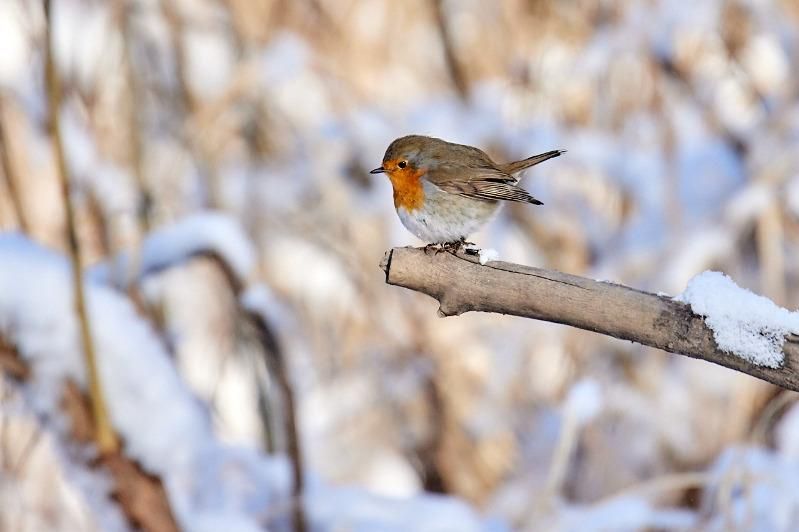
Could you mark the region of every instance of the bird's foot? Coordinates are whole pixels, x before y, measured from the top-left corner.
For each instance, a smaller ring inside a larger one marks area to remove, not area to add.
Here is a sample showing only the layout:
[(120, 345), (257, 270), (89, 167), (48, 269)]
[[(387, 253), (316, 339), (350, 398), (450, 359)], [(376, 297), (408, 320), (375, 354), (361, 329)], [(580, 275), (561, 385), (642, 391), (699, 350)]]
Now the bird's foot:
[(432, 252), (436, 255), (442, 251), (442, 244), (438, 243), (430, 243), (425, 245), (423, 249), (425, 253), (426, 254), (430, 254)]
[(456, 255), (459, 252), (463, 252), (469, 255), (475, 255), (479, 254), (479, 249), (475, 248), (475, 244), (467, 241), (462, 237), (461, 239), (449, 242), (437, 243), (432, 243), (425, 245), (423, 249), (426, 254), (434, 253), (436, 255), (443, 252), (448, 252)]
[(463, 251), (466, 255), (479, 255), (480, 251), (473, 242), (466, 241), (463, 237), (459, 242), (461, 247)]
[(474, 243), (466, 241), (464, 237), (456, 241), (445, 243), (443, 244), (444, 250), (456, 254), (460, 252), (471, 255), (479, 253), (479, 250), (472, 246), (476, 246)]
[(440, 251), (443, 252), (457, 253), (461, 246), (461, 241), (454, 241), (452, 242), (448, 242), (442, 243)]

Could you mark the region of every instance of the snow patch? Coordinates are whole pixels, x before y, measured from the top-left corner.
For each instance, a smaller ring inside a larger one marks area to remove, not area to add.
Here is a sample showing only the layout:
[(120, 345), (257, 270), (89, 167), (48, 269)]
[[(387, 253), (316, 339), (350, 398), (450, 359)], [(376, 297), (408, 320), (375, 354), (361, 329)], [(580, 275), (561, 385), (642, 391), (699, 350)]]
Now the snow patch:
[(594, 419), (601, 411), (603, 404), (603, 399), (601, 390), (599, 385), (594, 379), (584, 378), (572, 386), (567, 396), (565, 404), (565, 408), (576, 420), (578, 425), (582, 426)]
[(705, 271), (690, 280), (684, 292), (675, 299), (690, 305), (693, 312), (705, 318), (705, 322), (712, 331), (719, 348), (757, 365), (773, 368), (780, 367), (784, 359), (782, 348), (785, 336), (792, 332), (799, 332), (799, 313), (789, 311), (778, 306), (770, 300), (739, 287), (727, 276), (719, 272)]
[[(285, 529), (291, 492), (291, 476), (288, 462), (282, 457), (268, 457), (254, 451), (221, 444), (214, 435), (208, 413), (187, 389), (156, 333), (139, 316), (130, 301), (110, 287), (89, 280), (85, 287), (100, 375), (111, 421), (124, 443), (124, 452), (162, 479), (181, 529), (202, 532), (224, 528), (234, 532), (262, 530), (264, 515), (268, 515), (270, 529)], [(77, 321), (74, 312), (69, 263), (62, 257), (44, 249), (19, 234), (1, 234), (0, 247), (0, 335), (14, 344), (32, 371), (24, 389), (29, 403), (57, 436), (68, 432), (67, 419), (57, 413), (64, 379), (70, 379), (85, 388), (85, 376)], [(392, 500), (354, 488), (331, 487), (308, 473), (305, 507), (313, 530), (505, 530), (494, 528), (465, 503), (455, 498), (428, 495)], [(96, 499), (103, 480), (101, 475), (80, 482), (91, 492), (87, 495)], [(253, 293), (246, 298), (254, 308), (264, 304), (263, 294)], [(167, 238), (162, 244), (179, 242)], [(85, 475), (97, 475), (87, 468)]]
[(241, 280), (246, 279), (254, 267), (256, 260), (256, 252), (238, 221), (227, 215), (215, 212), (206, 212), (189, 216), (175, 223), (153, 231), (145, 240), (142, 246), (138, 273), (131, 271), (132, 265), (128, 254), (124, 253), (119, 255), (108, 264), (101, 264), (94, 267), (91, 272), (93, 280), (112, 283), (123, 287), (131, 279), (167, 268), (185, 260), (194, 255), (205, 252), (211, 252), (220, 256), (232, 269), (234, 274)]
[(481, 265), (485, 265), (489, 262), (496, 261), (499, 257), (499, 253), (494, 249), (483, 249), (479, 250), (479, 261)]

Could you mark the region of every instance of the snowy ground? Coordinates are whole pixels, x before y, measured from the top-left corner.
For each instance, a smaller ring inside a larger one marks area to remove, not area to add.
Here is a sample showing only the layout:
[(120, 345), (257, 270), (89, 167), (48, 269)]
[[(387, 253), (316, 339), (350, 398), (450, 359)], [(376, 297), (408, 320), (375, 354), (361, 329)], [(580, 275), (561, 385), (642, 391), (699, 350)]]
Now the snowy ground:
[[(342, 8), (339, 2), (224, 2), (183, 0), (164, 10), (159, 2), (140, 0), (121, 19), (108, 2), (55, 0), (57, 58), (65, 89), (62, 126), (73, 182), (94, 327), (113, 420), (133, 458), (163, 477), (182, 526), (196, 530), (285, 528), (290, 478), (275, 382), (241, 328), (241, 305), (260, 311), (280, 338), (295, 394), (308, 486), (305, 500), (314, 530), (793, 530), (799, 527), (799, 409), (793, 395), (729, 370), (554, 325), (486, 314), (437, 319), (432, 300), (385, 285), (377, 265), (387, 247), (419, 243), (399, 224), (385, 176), (369, 176), (393, 137), (420, 132), (480, 146), (502, 162), (559, 147), (569, 152), (528, 172), (522, 182), (544, 206), (511, 206), (471, 239), (484, 249), (480, 261), (503, 260), (551, 268), (679, 296), (706, 318), (722, 348), (767, 365), (780, 365), (776, 348), (784, 332), (795, 332), (799, 282), (799, 7), (789, 1), (442, 2), (450, 37), (469, 91), (461, 98), (453, 86), (430, 3), (369, 0)], [(62, 377), (84, 382), (66, 276), (65, 243), (41, 81), (43, 15), (36, 2), (0, 1), (0, 146), (8, 157), (0, 158), (0, 336), (15, 343), (35, 372), (28, 388), (4, 385), (0, 427), (0, 492), (20, 494), (0, 509), (0, 527), (18, 530), (90, 530), (116, 527), (121, 517), (103, 498), (105, 482), (88, 473), (64, 446), (56, 396)], [(46, 430), (39, 444), (26, 444), (38, 418)], [(227, 275), (235, 276), (243, 292), (232, 294)], [(230, 271), (222, 272), (207, 252), (222, 258)], [(60, 481), (47, 483), (49, 469), (58, 466)]]

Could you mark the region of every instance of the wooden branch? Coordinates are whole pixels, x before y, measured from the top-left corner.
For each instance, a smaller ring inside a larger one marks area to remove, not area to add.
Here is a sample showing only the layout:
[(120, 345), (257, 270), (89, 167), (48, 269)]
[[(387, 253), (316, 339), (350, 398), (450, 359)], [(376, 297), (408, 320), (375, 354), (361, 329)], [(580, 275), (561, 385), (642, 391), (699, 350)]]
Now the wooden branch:
[(381, 264), (387, 283), (411, 289), (428, 295), (440, 301), (439, 315), (444, 316), (458, 315), (470, 311), (494, 312), (565, 324), (718, 364), (772, 383), (783, 388), (799, 391), (799, 337), (788, 335), (783, 346), (785, 361), (779, 369), (757, 366), (737, 356), (721, 351), (716, 344), (711, 330), (706, 326), (702, 317), (694, 314), (688, 305), (674, 300), (621, 285), (593, 280), (563, 273), (502, 262), (480, 265), (476, 257), (463, 254), (425, 252), (415, 248), (395, 248), (387, 252)]
[[(96, 459), (84, 464), (89, 468), (102, 470), (111, 477), (110, 495), (118, 504), (131, 527), (149, 532), (177, 532), (178, 526), (171, 510), (168, 498), (160, 479), (144, 471), (138, 463), (118, 450), (99, 455)], [(96, 432), (94, 418), (89, 399), (72, 381), (66, 382), (62, 392), (61, 409), (69, 424), (71, 441), (84, 445), (92, 443)], [(25, 361), (21, 358), (12, 344), (0, 336), (0, 371), (13, 380), (24, 381), (30, 376), (30, 370)], [(87, 453), (77, 453), (74, 460), (85, 460)]]

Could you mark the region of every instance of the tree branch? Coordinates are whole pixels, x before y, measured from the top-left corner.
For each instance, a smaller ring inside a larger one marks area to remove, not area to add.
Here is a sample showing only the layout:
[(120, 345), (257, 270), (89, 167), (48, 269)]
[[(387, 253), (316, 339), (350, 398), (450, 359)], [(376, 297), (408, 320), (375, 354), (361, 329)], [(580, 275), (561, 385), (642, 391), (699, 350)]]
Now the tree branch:
[(440, 302), (439, 315), (444, 316), (458, 315), (470, 311), (494, 312), (565, 324), (718, 364), (772, 383), (783, 388), (799, 391), (799, 338), (789, 334), (783, 346), (785, 361), (779, 369), (757, 366), (737, 356), (721, 351), (701, 316), (693, 314), (689, 306), (665, 296), (660, 296), (613, 283), (602, 282), (558, 272), (502, 262), (480, 265), (478, 258), (460, 253), (430, 253), (414, 248), (395, 248), (387, 252), (381, 264), (388, 284), (400, 286), (429, 295)]

